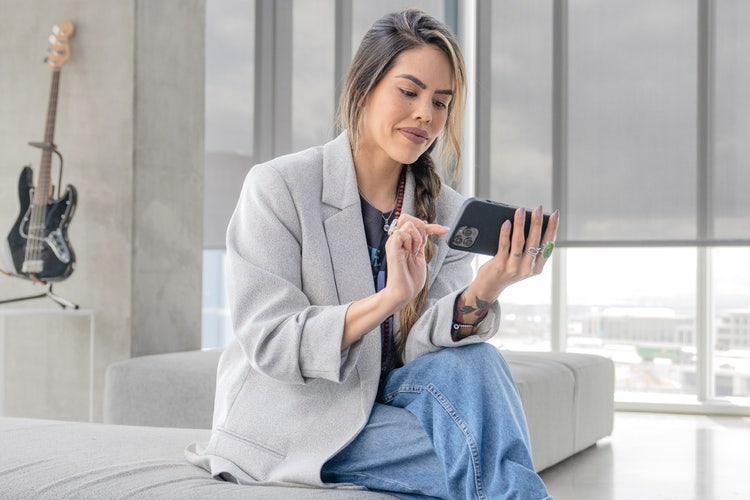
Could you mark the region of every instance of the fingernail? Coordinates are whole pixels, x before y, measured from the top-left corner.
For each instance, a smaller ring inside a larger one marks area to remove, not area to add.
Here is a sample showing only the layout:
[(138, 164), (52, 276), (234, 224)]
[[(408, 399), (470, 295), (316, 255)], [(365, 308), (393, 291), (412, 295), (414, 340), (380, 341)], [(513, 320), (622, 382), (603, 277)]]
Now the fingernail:
[(502, 226), (503, 228), (507, 230), (510, 229), (511, 225), (511, 221), (506, 219)]
[(559, 216), (560, 216), (559, 210), (555, 210), (555, 211), (551, 216), (552, 220), (556, 221), (555, 222), (559, 220)]
[(541, 205), (537, 207), (534, 212), (535, 217), (541, 217), (543, 208)]
[(520, 210), (520, 217), (525, 217), (526, 215), (526, 209), (522, 207), (518, 210)]

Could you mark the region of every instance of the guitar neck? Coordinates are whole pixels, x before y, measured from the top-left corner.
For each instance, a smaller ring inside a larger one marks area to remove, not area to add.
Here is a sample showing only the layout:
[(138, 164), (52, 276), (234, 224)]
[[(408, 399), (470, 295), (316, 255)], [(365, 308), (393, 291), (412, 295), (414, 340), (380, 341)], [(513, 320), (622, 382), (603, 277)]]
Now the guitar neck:
[(53, 146), (57, 106), (60, 73), (60, 69), (54, 69), (52, 73), (52, 77), (44, 137), (44, 141), (41, 146), (42, 152), (40, 164), (39, 175), (33, 198), (33, 204), (37, 206), (42, 206), (47, 204), (50, 200), (52, 195), (51, 188), (51, 161)]

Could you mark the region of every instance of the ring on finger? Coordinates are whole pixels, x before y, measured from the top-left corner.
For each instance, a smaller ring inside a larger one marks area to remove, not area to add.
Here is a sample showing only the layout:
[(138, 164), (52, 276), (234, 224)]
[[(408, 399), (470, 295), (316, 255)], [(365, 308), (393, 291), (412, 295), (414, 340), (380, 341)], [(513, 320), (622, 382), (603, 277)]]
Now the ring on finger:
[(387, 232), (389, 236), (393, 234), (398, 228), (398, 222), (399, 222), (398, 218), (394, 218), (390, 225), (389, 226)]
[(532, 247), (525, 250), (528, 255), (532, 256), (531, 268), (533, 269), (535, 267), (537, 256), (543, 251), (544, 247)]
[(548, 259), (551, 255), (553, 251), (555, 246), (555, 242), (553, 241), (549, 241), (544, 244), (542, 248), (543, 250), (543, 258)]
[(535, 258), (539, 253), (543, 251), (544, 247), (531, 247), (526, 250), (526, 253), (531, 256)]

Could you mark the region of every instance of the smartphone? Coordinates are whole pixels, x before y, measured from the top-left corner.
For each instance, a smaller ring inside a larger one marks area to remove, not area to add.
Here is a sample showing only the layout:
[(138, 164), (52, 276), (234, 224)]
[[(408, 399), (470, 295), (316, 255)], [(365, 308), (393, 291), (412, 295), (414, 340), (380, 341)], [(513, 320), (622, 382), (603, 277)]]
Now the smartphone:
[[(514, 221), (516, 207), (488, 200), (481, 200), (474, 198), (468, 198), (463, 203), (448, 235), (448, 243), (450, 248), (475, 253), (494, 256), (497, 252), (501, 227), (506, 220)], [(531, 223), (532, 211), (527, 209), (524, 230), (524, 237), (528, 239)], [(549, 221), (550, 214), (543, 214), (542, 236), (545, 232)]]

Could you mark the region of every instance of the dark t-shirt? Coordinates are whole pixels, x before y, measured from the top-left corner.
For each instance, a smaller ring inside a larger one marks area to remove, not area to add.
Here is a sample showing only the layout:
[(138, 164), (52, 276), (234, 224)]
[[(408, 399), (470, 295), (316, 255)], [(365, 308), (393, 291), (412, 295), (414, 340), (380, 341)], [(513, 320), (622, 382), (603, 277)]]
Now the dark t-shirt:
[(385, 242), (388, 236), (383, 229), (386, 220), (390, 221), (389, 214), (381, 212), (369, 204), (364, 198), (360, 197), (362, 213), (373, 276), (376, 290), (379, 290), (377, 283), (377, 275), (381, 268), (385, 271), (385, 266), (384, 262), (385, 258)]
[[(384, 225), (391, 222), (394, 213), (383, 213), (368, 203), (364, 198), (360, 196), (362, 214), (365, 230), (374, 284), (376, 291), (380, 291), (385, 285), (387, 274), (385, 259), (385, 243), (388, 237), (384, 229)], [(381, 339), (382, 345), (381, 368), (381, 384), (390, 371), (398, 365), (395, 346), (392, 332), (394, 331), (393, 315), (381, 324)]]

